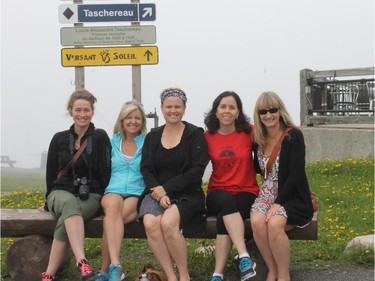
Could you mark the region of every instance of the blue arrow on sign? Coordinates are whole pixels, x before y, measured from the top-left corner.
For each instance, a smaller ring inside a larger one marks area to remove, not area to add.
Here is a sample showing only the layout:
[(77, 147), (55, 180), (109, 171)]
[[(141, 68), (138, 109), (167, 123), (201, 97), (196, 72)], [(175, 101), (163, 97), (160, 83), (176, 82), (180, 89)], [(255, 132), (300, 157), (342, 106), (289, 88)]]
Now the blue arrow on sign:
[(129, 21), (133, 22), (138, 21), (155, 21), (156, 17), (156, 9), (155, 4), (96, 4), (90, 5), (80, 4), (76, 5), (60, 5), (59, 10), (60, 22), (64, 23), (87, 22), (100, 22), (123, 21)]
[(156, 12), (156, 9), (155, 4), (139, 4), (139, 21), (155, 21), (156, 17), (155, 10)]

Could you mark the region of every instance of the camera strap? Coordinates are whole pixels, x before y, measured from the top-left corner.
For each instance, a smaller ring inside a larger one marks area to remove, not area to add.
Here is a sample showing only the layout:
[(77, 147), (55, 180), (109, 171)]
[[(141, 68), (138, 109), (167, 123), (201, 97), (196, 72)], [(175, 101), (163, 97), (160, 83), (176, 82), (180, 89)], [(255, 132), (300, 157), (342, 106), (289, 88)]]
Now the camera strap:
[[(59, 172), (57, 178), (59, 178), (64, 175), (67, 171), (77, 160), (83, 152), (87, 145), (88, 141), (87, 138), (82, 144), (77, 152), (73, 157), (69, 163)], [(71, 136), (72, 138), (72, 135)]]

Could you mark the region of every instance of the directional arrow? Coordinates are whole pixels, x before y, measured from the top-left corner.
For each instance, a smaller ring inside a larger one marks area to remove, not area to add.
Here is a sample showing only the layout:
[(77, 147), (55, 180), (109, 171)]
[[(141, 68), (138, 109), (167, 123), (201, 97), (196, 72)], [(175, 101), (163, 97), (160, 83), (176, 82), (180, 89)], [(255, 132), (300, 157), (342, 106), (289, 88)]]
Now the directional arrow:
[(152, 17), (152, 8), (150, 7), (145, 8), (143, 9), (144, 13), (142, 14), (142, 18), (146, 18), (147, 16)]
[(155, 4), (149, 3), (145, 3), (143, 4), (139, 4), (139, 20), (142, 21), (154, 21), (156, 18), (156, 8)]
[(152, 52), (148, 50), (147, 50), (144, 55), (145, 56), (147, 57), (147, 61), (150, 61), (150, 57), (153, 56)]

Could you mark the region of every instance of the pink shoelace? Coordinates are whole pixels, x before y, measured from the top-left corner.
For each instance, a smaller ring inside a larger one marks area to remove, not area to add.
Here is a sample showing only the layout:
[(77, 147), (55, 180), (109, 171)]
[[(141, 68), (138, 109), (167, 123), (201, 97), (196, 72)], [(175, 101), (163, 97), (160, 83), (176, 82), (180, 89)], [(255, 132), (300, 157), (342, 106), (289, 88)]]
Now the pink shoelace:
[(81, 275), (85, 276), (92, 273), (93, 271), (91, 267), (87, 262), (88, 261), (82, 260), (80, 261), (81, 267)]
[(42, 275), (42, 281), (52, 281), (54, 280), (52, 276), (50, 276), (47, 272), (43, 272)]

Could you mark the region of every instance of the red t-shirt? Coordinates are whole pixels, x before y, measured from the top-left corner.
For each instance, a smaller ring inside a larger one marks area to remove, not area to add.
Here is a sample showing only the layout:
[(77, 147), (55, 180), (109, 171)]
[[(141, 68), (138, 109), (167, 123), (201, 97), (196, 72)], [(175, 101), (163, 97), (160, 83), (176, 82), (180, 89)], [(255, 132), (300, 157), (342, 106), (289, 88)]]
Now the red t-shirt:
[(239, 132), (235, 131), (227, 135), (223, 135), (217, 132), (211, 134), (206, 131), (204, 135), (208, 144), (208, 152), (213, 168), (208, 185), (208, 192), (220, 189), (229, 191), (233, 194), (237, 194), (239, 192), (250, 192), (257, 196), (259, 193), (259, 187), (256, 178), (252, 155), (252, 134), (247, 134), (243, 132)]

